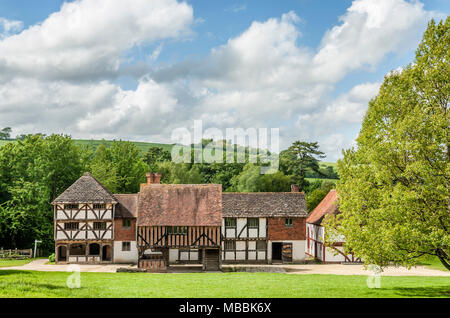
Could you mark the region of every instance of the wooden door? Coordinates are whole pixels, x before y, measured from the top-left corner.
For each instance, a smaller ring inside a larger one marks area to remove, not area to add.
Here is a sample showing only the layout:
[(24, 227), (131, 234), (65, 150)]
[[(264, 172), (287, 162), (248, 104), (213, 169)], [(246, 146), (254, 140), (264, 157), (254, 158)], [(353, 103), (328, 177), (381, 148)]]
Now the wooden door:
[(282, 261), (285, 262), (292, 262), (292, 243), (283, 243), (282, 246)]

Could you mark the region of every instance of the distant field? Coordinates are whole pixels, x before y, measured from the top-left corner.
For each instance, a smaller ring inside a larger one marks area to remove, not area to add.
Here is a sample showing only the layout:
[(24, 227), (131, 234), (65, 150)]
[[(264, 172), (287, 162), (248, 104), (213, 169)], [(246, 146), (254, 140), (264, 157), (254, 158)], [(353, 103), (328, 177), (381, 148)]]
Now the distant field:
[[(173, 144), (150, 143), (144, 142), (131, 142), (134, 144), (143, 152), (147, 152), (149, 148), (156, 147), (160, 147), (170, 152), (172, 150)], [(74, 142), (79, 145), (86, 145), (95, 149), (101, 144), (104, 143), (108, 146), (112, 144), (114, 142), (109, 140), (105, 141), (99, 140), (78, 140), (78, 139)]]
[(337, 179), (333, 179), (317, 178), (305, 178), (308, 182), (312, 182), (320, 180), (321, 181), (327, 181), (336, 182), (339, 180)]

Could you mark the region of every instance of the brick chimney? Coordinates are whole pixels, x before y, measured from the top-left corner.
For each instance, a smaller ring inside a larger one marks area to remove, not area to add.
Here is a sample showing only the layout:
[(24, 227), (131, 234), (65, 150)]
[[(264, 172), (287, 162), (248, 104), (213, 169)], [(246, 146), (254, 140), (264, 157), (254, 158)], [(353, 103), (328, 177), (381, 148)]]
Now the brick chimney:
[(160, 184), (162, 175), (158, 173), (154, 173), (153, 176), (153, 182), (156, 184)]
[(297, 184), (292, 184), (291, 187), (291, 192), (299, 192), (299, 185)]
[(154, 175), (151, 173), (147, 173), (146, 175), (147, 181), (147, 185), (154, 183)]

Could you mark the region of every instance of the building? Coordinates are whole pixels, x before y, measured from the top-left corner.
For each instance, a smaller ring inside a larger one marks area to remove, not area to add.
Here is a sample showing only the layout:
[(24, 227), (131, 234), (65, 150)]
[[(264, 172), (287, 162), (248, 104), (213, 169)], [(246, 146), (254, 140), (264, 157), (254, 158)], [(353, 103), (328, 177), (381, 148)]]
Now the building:
[(200, 185), (183, 185), (159, 184), (160, 176), (147, 174), (147, 183), (141, 186), (138, 202), (137, 243), (139, 254), (139, 267), (159, 271), (165, 271), (170, 263), (171, 255), (175, 256), (175, 259), (181, 260), (185, 259), (193, 263), (203, 264), (203, 270), (220, 270), (220, 228), (222, 220), (222, 186), (214, 184)]
[(321, 224), (327, 215), (339, 215), (338, 198), (336, 190), (331, 190), (310, 214), (306, 221), (306, 233), (307, 239), (306, 254), (309, 256), (326, 263), (360, 262), (360, 259), (355, 258), (353, 254), (345, 254), (343, 245), (346, 240), (342, 237), (337, 237), (331, 246), (324, 246), (326, 228)]
[(305, 196), (304, 192), (298, 192), (298, 187), (293, 186), (293, 191), (284, 193), (223, 193), (222, 248), (222, 259), (224, 263), (245, 263), (256, 262), (263, 263), (286, 262), (302, 262), (305, 258), (305, 249), (306, 241), (305, 228), (307, 214)]
[(166, 271), (171, 264), (202, 264), (205, 270), (216, 270), (220, 268), (222, 261), (228, 263), (251, 262), (271, 263), (276, 262), (301, 262), (305, 257), (306, 232), (305, 228), (307, 213), (304, 193), (298, 192), (298, 187), (293, 186), (293, 192), (281, 193), (222, 193), (222, 186), (216, 184), (194, 185), (178, 185), (160, 184), (160, 174), (147, 174), (147, 183), (141, 185), (139, 194), (113, 194), (87, 172), (54, 201), (55, 254), (57, 263), (137, 263), (139, 267), (152, 271)]
[(114, 258), (113, 248), (114, 238), (115, 213), (118, 200), (99, 182), (88, 173), (86, 173), (58, 197), (53, 201), (54, 209), (54, 227), (55, 249), (56, 262), (61, 263), (112, 263)]

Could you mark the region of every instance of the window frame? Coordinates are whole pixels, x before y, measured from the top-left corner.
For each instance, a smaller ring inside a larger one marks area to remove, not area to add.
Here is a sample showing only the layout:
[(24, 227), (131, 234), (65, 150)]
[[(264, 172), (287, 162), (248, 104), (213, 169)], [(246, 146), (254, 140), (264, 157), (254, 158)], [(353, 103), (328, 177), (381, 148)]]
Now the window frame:
[(79, 229), (79, 222), (65, 222), (64, 225), (64, 230), (69, 231), (78, 231)]
[[(235, 251), (236, 249), (236, 241), (232, 240), (227, 240), (225, 241), (224, 242), (224, 250), (225, 252), (230, 251)], [(232, 244), (231, 245), (232, 249), (231, 247), (230, 249), (228, 245)]]
[[(256, 243), (256, 250), (259, 251), (266, 251), (267, 249), (267, 241), (257, 240)], [(264, 244), (264, 248), (258, 247), (258, 244)]]
[(79, 204), (64, 204), (64, 210), (78, 210), (79, 208)]
[(106, 204), (100, 204), (97, 203), (93, 204), (93, 209), (96, 210), (105, 210), (106, 208)]
[(285, 227), (288, 228), (292, 228), (293, 226), (293, 219), (291, 218), (285, 218)]
[[(237, 227), (237, 218), (226, 217), (225, 220), (225, 228), (229, 229), (233, 229)], [(233, 221), (234, 225), (229, 225), (228, 226), (227, 221), (230, 222), (228, 221)]]
[(187, 226), (167, 226), (167, 234), (172, 235), (187, 235), (188, 229), (187, 231)]
[[(258, 229), (260, 225), (259, 218), (247, 218), (247, 225), (249, 229)], [(250, 224), (251, 222), (249, 221), (256, 221), (256, 225), (252, 225)]]
[(131, 242), (127, 241), (123, 241), (122, 244), (122, 251), (125, 252), (130, 252), (131, 250)]
[[(122, 221), (122, 228), (125, 229), (131, 229), (131, 219), (127, 219), (125, 217)], [(129, 225), (124, 224), (126, 223)]]
[[(93, 222), (93, 229), (96, 230), (105, 230), (107, 229), (106, 222)], [(101, 228), (97, 228), (99, 224), (101, 224)]]

